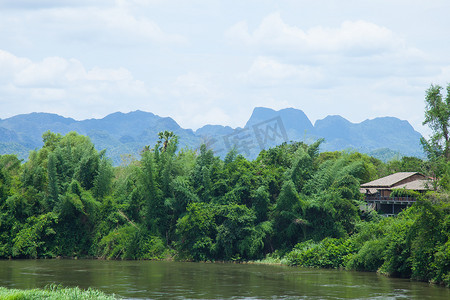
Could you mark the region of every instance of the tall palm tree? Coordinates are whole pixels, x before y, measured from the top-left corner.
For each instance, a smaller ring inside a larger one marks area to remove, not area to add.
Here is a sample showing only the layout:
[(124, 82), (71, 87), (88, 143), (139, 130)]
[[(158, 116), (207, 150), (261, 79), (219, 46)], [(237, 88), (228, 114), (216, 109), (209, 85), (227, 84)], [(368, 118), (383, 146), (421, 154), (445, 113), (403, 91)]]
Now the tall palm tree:
[(168, 145), (171, 139), (172, 139), (176, 136), (175, 135), (172, 131), (168, 131), (166, 130), (162, 132), (159, 132), (158, 134), (158, 138), (159, 136), (158, 143), (159, 145), (162, 141), (162, 145), (163, 145), (161, 149), (163, 152), (166, 151)]

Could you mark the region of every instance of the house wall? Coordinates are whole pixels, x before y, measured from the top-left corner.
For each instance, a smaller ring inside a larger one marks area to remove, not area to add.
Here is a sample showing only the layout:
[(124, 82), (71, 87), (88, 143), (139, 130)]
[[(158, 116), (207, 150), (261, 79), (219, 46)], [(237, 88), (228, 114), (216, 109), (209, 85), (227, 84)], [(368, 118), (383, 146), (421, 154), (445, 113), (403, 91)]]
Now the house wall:
[(390, 197), (390, 195), (392, 191), (393, 190), (381, 190), (380, 192), (380, 196), (383, 197)]

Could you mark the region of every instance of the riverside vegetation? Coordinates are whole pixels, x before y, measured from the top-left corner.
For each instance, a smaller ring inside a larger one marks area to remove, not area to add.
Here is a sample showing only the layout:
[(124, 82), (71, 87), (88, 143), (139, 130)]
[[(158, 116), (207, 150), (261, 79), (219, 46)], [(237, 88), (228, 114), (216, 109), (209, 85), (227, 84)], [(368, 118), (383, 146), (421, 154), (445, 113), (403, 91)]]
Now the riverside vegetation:
[[(101, 151), (97, 152), (88, 138), (73, 132), (63, 136), (49, 132), (43, 135), (44, 145), (40, 150), (31, 152), (28, 161), (23, 163), (13, 155), (0, 156), (0, 258), (99, 257), (113, 259), (160, 259), (171, 258), (199, 261), (243, 261), (263, 259), (282, 259), (290, 265), (377, 271), (392, 275), (449, 284), (450, 243), (449, 238), (450, 215), (448, 198), (446, 192), (431, 192), (396, 218), (381, 218), (375, 211), (361, 210), (360, 184), (396, 171), (417, 171), (430, 172), (436, 169), (432, 162), (408, 157), (387, 164), (361, 153), (331, 152), (319, 153), (320, 140), (310, 146), (300, 142), (285, 144), (261, 152), (256, 160), (249, 161), (232, 150), (223, 161), (204, 146), (197, 151), (186, 149), (177, 150), (177, 137), (166, 132), (155, 146), (144, 149), (141, 159), (114, 168)], [(445, 191), (450, 167), (445, 166), (440, 183)]]
[(0, 286), (0, 299), (33, 299), (62, 300), (85, 299), (108, 300), (119, 299), (112, 295), (107, 295), (100, 291), (92, 289), (84, 290), (77, 288), (65, 288), (58, 286), (54, 285), (50, 285), (43, 289), (32, 289), (28, 290), (8, 289)]
[[(128, 160), (114, 168), (103, 151), (98, 152), (88, 137), (72, 132), (64, 136), (50, 132), (43, 134), (43, 148), (31, 152), (27, 161), (23, 162), (14, 155), (0, 155), (0, 258), (97, 257), (111, 259), (177, 259), (199, 261), (244, 261), (265, 259), (284, 262), (290, 265), (370, 271), (378, 271), (385, 274), (450, 285), (450, 204), (447, 192), (450, 188), (450, 169), (448, 144), (439, 143), (437, 138), (422, 142), (428, 155), (427, 160), (409, 157), (387, 163), (357, 152), (319, 152), (321, 140), (310, 145), (300, 142), (291, 142), (260, 152), (255, 160), (248, 160), (233, 150), (222, 160), (204, 145), (197, 150), (178, 149), (178, 139), (172, 132), (160, 132), (158, 143), (143, 149), (140, 160)], [(437, 190), (420, 197), (414, 205), (396, 217), (382, 218), (374, 211), (365, 209), (359, 190), (360, 184), (399, 171), (419, 171), (434, 178), (432, 185)]]

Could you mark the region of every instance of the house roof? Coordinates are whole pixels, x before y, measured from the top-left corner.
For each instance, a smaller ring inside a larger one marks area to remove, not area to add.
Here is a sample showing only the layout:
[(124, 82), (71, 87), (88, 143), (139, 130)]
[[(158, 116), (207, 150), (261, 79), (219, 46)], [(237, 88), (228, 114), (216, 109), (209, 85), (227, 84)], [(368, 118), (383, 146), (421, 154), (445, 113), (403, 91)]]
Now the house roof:
[(378, 190), (374, 188), (360, 188), (360, 193), (372, 195), (377, 193)]
[(417, 174), (423, 176), (424, 178), (426, 177), (417, 172), (398, 172), (378, 179), (361, 185), (361, 188), (378, 188), (378, 189), (394, 187), (399, 188), (396, 186), (395, 185), (404, 180), (408, 178)]
[(431, 185), (431, 184), (429, 180), (421, 180), (419, 179), (417, 180), (403, 184), (396, 186), (395, 187), (395, 188), (402, 189), (402, 188), (410, 190), (417, 190), (415, 191), (424, 190), (422, 191), (429, 190)]

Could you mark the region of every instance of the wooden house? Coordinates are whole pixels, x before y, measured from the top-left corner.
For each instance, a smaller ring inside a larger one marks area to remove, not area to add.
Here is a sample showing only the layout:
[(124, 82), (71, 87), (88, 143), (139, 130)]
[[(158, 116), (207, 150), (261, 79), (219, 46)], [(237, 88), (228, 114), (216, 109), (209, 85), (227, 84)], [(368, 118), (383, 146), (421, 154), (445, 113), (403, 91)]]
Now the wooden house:
[(365, 201), (376, 210), (384, 214), (396, 214), (416, 201), (415, 197), (413, 196), (391, 197), (391, 194), (394, 189), (403, 189), (410, 190), (422, 193), (430, 189), (431, 183), (430, 179), (421, 173), (415, 172), (400, 172), (360, 185), (360, 191), (361, 193), (365, 194)]

